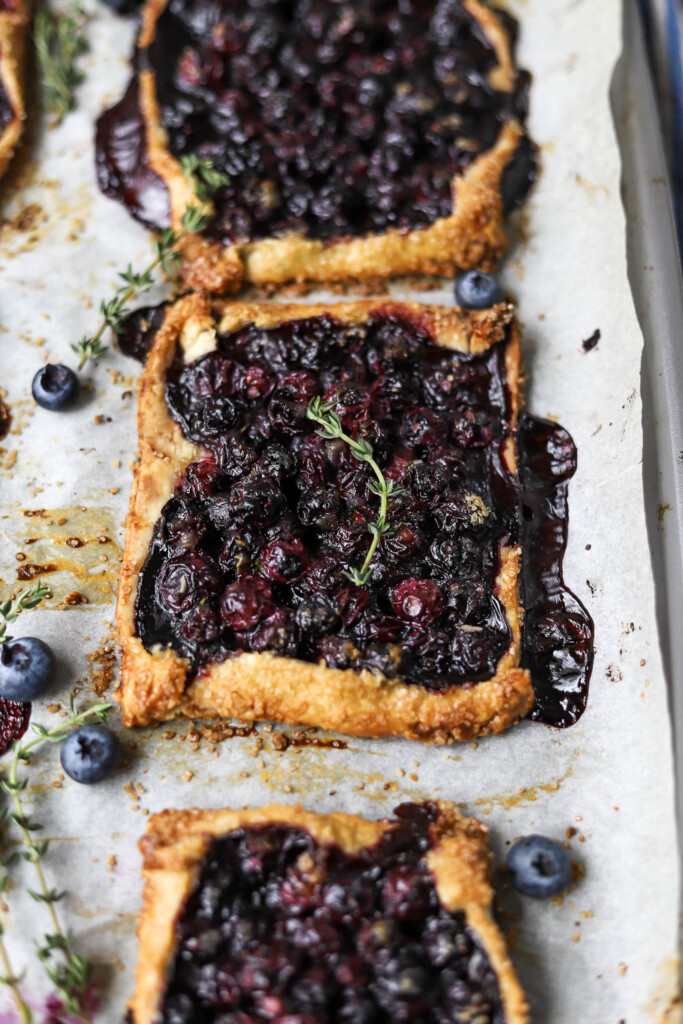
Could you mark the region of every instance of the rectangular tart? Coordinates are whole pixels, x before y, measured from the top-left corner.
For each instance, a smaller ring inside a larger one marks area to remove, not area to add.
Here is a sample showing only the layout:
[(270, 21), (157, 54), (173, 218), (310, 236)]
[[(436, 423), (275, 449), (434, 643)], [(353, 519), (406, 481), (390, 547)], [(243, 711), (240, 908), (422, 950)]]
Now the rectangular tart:
[(140, 846), (143, 856), (144, 904), (139, 923), (139, 954), (136, 990), (128, 1008), (131, 1024), (181, 1024), (272, 1021), (288, 1024), (379, 1024), (414, 1020), (418, 1024), (526, 1024), (528, 1007), (493, 914), (486, 827), (474, 819), (463, 818), (450, 803), (402, 804), (392, 820), (371, 821), (341, 812), (322, 816), (297, 807), (273, 805), (258, 809), (165, 811), (152, 817)]
[[(273, 0), (266, 7), (251, 0), (146, 0), (134, 64), (135, 76), (123, 100), (100, 118), (97, 135), (98, 177), (102, 191), (120, 200), (145, 223), (180, 228), (184, 210), (200, 197), (213, 217), (206, 230), (183, 241), (187, 285), (222, 294), (244, 281), (262, 285), (371, 279), (410, 273), (451, 273), (457, 268), (493, 269), (505, 249), (504, 212), (521, 200), (535, 176), (535, 151), (524, 130), (529, 76), (514, 67), (515, 20), (482, 0), (406, 0), (400, 6), (378, 0), (362, 5), (325, 0)], [(197, 174), (188, 176), (181, 162), (188, 157)]]
[[(318, 726), (360, 736), (401, 736), (437, 743), (500, 731), (526, 714), (534, 698), (528, 671), (520, 667), (520, 511), (515, 440), (520, 336), (510, 305), (477, 312), (382, 300), (323, 305), (216, 303), (194, 293), (161, 312), (143, 373), (139, 403), (140, 458), (135, 469), (117, 607), (117, 622), (123, 653), (120, 700), (126, 725), (145, 724), (177, 717), (222, 717)], [(381, 504), (371, 464), (356, 459), (347, 440), (323, 438), (308, 414), (320, 395), (345, 436), (372, 453), (388, 487), (387, 526), (363, 577)]]

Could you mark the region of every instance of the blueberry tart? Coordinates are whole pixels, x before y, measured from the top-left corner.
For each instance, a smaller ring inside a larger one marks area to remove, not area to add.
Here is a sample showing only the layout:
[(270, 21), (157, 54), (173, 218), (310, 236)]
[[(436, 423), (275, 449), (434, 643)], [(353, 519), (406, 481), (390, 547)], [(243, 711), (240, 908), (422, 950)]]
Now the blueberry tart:
[(0, 177), (5, 173), (23, 132), (25, 116), (25, 70), (31, 19), (29, 0), (0, 0)]
[[(526, 714), (534, 698), (529, 672), (520, 666), (520, 508), (515, 435), (518, 397), (519, 331), (510, 305), (467, 311), (384, 300), (321, 305), (214, 303), (195, 293), (162, 311), (143, 374), (139, 404), (140, 461), (136, 464), (116, 616), (123, 650), (121, 701), (126, 724), (146, 724), (179, 716), (275, 720), (370, 736), (399, 735), (439, 743), (502, 730)], [(316, 403), (337, 426), (333, 437), (310, 415)], [(358, 452), (371, 453), (372, 462), (357, 459)]]
[[(98, 178), (103, 192), (125, 203), (140, 220), (153, 227), (179, 226), (187, 205), (205, 199), (212, 219), (202, 234), (184, 239), (185, 273), (189, 285), (222, 293), (244, 281), (262, 285), (371, 279), (409, 273), (452, 273), (455, 268), (492, 270), (504, 251), (503, 212), (522, 200), (536, 173), (535, 151), (524, 130), (530, 77), (514, 65), (516, 22), (483, 0), (372, 0), (364, 4), (320, 0), (147, 0), (134, 61), (134, 77), (123, 99), (99, 118), (96, 143)], [(187, 158), (199, 171), (197, 180), (183, 173)]]
[(486, 828), (476, 820), (463, 818), (450, 803), (400, 805), (392, 820), (371, 821), (343, 813), (319, 815), (294, 807), (274, 805), (255, 810), (167, 811), (153, 816), (140, 846), (143, 855), (144, 905), (139, 924), (139, 961), (135, 993), (128, 1007), (131, 1024), (181, 1024), (270, 1021), (280, 1024), (378, 1024), (413, 1021), (417, 1024), (526, 1024), (528, 1007), (491, 910), (493, 901)]

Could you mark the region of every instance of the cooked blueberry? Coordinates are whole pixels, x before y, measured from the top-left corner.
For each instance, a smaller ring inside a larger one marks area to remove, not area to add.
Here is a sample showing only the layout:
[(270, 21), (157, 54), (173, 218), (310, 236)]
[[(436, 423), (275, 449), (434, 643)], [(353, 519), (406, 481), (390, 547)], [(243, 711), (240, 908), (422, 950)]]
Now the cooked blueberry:
[(248, 636), (242, 635), (242, 640), (249, 649), (256, 651), (269, 651), (290, 657), (296, 655), (299, 639), (299, 631), (293, 613), (287, 609), (279, 609), (266, 620), (258, 625)]
[(333, 410), (339, 417), (344, 427), (354, 429), (368, 415), (371, 402), (370, 395), (367, 388), (351, 383), (346, 382), (336, 384), (324, 394), (324, 401), (330, 404)]
[(415, 496), (426, 501), (430, 501), (438, 497), (444, 490), (446, 486), (446, 477), (442, 470), (437, 466), (418, 461), (409, 466), (402, 480), (402, 485), (410, 489)]
[(439, 617), (444, 607), (443, 595), (439, 587), (431, 580), (405, 579), (391, 591), (391, 603), (396, 614), (405, 621), (424, 626), (429, 625)]
[(272, 590), (267, 581), (257, 577), (241, 579), (227, 587), (222, 594), (220, 604), (221, 615), (225, 624), (238, 631), (252, 628), (274, 611), (272, 600)]
[(161, 604), (175, 614), (187, 611), (201, 600), (215, 595), (220, 585), (220, 575), (218, 567), (210, 556), (197, 551), (191, 551), (171, 558), (163, 565), (156, 582), (156, 588)]
[(238, 523), (252, 523), (264, 526), (274, 522), (280, 514), (284, 505), (284, 499), (282, 493), (275, 482), (269, 477), (253, 474), (235, 484), (230, 493), (230, 501), (229, 508), (231, 517)]
[(42, 640), (32, 637), (24, 637), (8, 641), (0, 647), (0, 697), (9, 700), (27, 702), (33, 701), (47, 690), (54, 676), (55, 666), (54, 656), (49, 646)]
[(218, 614), (213, 608), (204, 604), (196, 607), (190, 611), (183, 623), (181, 630), (182, 636), (192, 643), (208, 644), (218, 639), (221, 632), (221, 622)]
[(303, 633), (312, 636), (321, 636), (335, 630), (340, 622), (338, 610), (332, 602), (323, 595), (317, 594), (300, 604), (296, 611), (296, 621)]
[(259, 466), (264, 474), (280, 480), (290, 477), (296, 472), (297, 466), (296, 455), (278, 443), (273, 443), (266, 446), (260, 457)]
[(116, 736), (108, 729), (101, 725), (84, 725), (71, 732), (61, 745), (60, 757), (62, 766), (67, 775), (75, 781), (84, 784), (93, 784), (101, 781), (115, 769), (120, 759), (120, 745)]
[(340, 503), (337, 493), (329, 488), (317, 487), (305, 492), (300, 499), (297, 506), (297, 513), (300, 520), (305, 526), (312, 526), (322, 531), (332, 531), (339, 525), (340, 515)]
[(284, 376), (271, 396), (268, 408), (268, 414), (274, 429), (285, 434), (293, 434), (302, 432), (307, 424), (306, 410), (309, 402), (317, 393), (318, 387), (315, 377), (310, 373), (300, 371)]
[(77, 375), (68, 367), (61, 364), (47, 364), (35, 373), (32, 384), (32, 395), (39, 406), (51, 411), (59, 411), (71, 408), (79, 395), (80, 385)]
[(440, 442), (447, 432), (447, 428), (436, 414), (429, 409), (418, 407), (405, 414), (401, 424), (400, 435), (405, 444), (410, 446), (423, 445), (434, 445)]
[(567, 888), (571, 877), (571, 864), (568, 854), (561, 844), (542, 835), (533, 834), (521, 838), (514, 843), (507, 855), (506, 864), (513, 885), (522, 893), (540, 899), (547, 898), (560, 892)]
[[(258, 459), (258, 454), (255, 448), (241, 437), (229, 432), (218, 437), (212, 441), (216, 455), (216, 459), (221, 472), (227, 476), (235, 479), (243, 477), (253, 469)], [(209, 440), (208, 436), (205, 440)]]
[(494, 305), (503, 301), (503, 292), (496, 278), (489, 274), (474, 270), (465, 273), (456, 280), (455, 287), (456, 301), (460, 307), (480, 310), (489, 308)]
[(219, 436), (227, 432), (239, 420), (239, 412), (235, 402), (231, 397), (219, 395), (213, 398), (211, 402), (203, 406), (198, 420), (193, 429), (193, 434), (203, 437)]
[(195, 499), (207, 497), (215, 492), (219, 475), (219, 470), (213, 458), (206, 458), (190, 464), (186, 469), (178, 485), (178, 491), (182, 494)]
[(357, 648), (352, 642), (341, 636), (328, 635), (321, 638), (316, 645), (316, 650), (328, 668), (351, 668), (358, 659), (359, 653)]
[(410, 667), (410, 652), (397, 644), (389, 643), (370, 643), (366, 647), (358, 661), (359, 667), (378, 671), (391, 680)]
[(311, 564), (311, 560), (305, 549), (301, 540), (297, 538), (277, 538), (265, 546), (262, 555), (262, 570), (272, 580), (282, 583), (291, 583), (300, 579), (308, 570)]

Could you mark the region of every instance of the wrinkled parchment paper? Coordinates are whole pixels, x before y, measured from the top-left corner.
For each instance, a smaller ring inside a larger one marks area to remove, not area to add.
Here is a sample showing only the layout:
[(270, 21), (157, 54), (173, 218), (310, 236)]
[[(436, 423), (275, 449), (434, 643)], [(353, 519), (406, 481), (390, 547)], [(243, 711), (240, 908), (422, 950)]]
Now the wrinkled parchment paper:
[[(50, 883), (69, 892), (57, 909), (82, 950), (93, 954), (103, 1001), (96, 1019), (117, 1022), (133, 985), (140, 860), (136, 845), (149, 813), (168, 807), (235, 805), (302, 801), (308, 808), (385, 815), (400, 801), (433, 797), (453, 799), (489, 824), (498, 862), (515, 836), (535, 830), (567, 841), (583, 877), (563, 902), (537, 903), (500, 886), (501, 919), (538, 1024), (611, 1024), (674, 1020), (677, 879), (668, 711), (654, 616), (654, 593), (643, 512), (639, 376), (642, 341), (627, 284), (619, 157), (608, 101), (609, 81), (621, 47), (619, 0), (516, 0), (512, 7), (522, 21), (520, 61), (534, 72), (531, 129), (542, 150), (543, 175), (518, 223), (504, 281), (520, 305), (531, 410), (561, 420), (578, 443), (579, 468), (570, 490), (571, 528), (565, 576), (595, 618), (597, 652), (588, 710), (578, 726), (564, 733), (526, 722), (499, 738), (448, 748), (429, 748), (404, 741), (350, 741), (342, 749), (307, 747), (276, 751), (266, 731), (213, 744), (185, 724), (123, 734), (126, 761), (112, 780), (88, 789), (61, 776), (57, 748), (42, 749), (31, 766), (27, 804), (53, 843), (44, 865)], [(112, 350), (86, 373), (86, 398), (76, 411), (58, 416), (34, 407), (30, 397), (31, 376), (45, 360), (75, 362), (68, 346), (97, 324), (97, 307), (128, 260), (143, 266), (150, 249), (150, 237), (115, 204), (98, 195), (93, 172), (93, 122), (100, 109), (121, 94), (134, 29), (92, 2), (88, 31), (91, 47), (77, 109), (58, 130), (38, 122), (4, 189), (0, 235), (0, 383), (14, 414), (13, 431), (0, 445), (0, 593), (17, 590), (17, 570), (28, 564), (51, 564), (52, 601), (17, 624), (15, 632), (37, 633), (53, 644), (61, 663), (53, 694), (35, 708), (34, 721), (58, 723), (58, 702), (78, 680), (83, 702), (111, 674), (113, 605), (134, 454), (137, 365)], [(16, 966), (29, 971), (23, 987), (40, 1021), (46, 994), (33, 945), (48, 928), (47, 911), (24, 894), (34, 883), (29, 864), (13, 868), (6, 936)], [(600, 328), (598, 348), (585, 355), (580, 342)], [(420, 298), (452, 303), (451, 285)], [(10, 1007), (9, 994), (0, 989), (0, 1007)]]

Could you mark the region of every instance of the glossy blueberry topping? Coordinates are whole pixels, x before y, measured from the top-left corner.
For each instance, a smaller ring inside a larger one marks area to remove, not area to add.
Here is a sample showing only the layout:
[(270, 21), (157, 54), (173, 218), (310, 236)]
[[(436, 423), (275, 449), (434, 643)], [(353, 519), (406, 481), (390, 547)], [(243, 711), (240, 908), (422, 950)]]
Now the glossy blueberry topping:
[(80, 388), (79, 380), (75, 372), (68, 367), (61, 364), (47, 364), (35, 373), (32, 383), (32, 395), (39, 406), (51, 411), (61, 411), (72, 407), (77, 399)]
[(504, 296), (501, 286), (493, 275), (476, 270), (472, 270), (465, 273), (456, 279), (455, 288), (455, 295), (456, 301), (460, 307), (474, 309), (487, 309), (503, 301)]
[(135, 74), (119, 103), (102, 115), (97, 122), (95, 145), (96, 169), (98, 184), (104, 194), (123, 203), (133, 216), (147, 227), (162, 229), (170, 225), (170, 207), (168, 193), (163, 181), (150, 167), (147, 152), (147, 140), (139, 102), (139, 81)]
[(555, 895), (567, 888), (571, 877), (571, 864), (568, 854), (561, 844), (544, 836), (533, 834), (517, 840), (509, 850), (506, 860), (507, 869), (513, 884), (518, 890), (526, 895), (541, 899)]
[(156, 333), (162, 324), (168, 303), (162, 303), (157, 306), (151, 307), (143, 307), (135, 310), (124, 317), (117, 328), (116, 339), (119, 348), (126, 355), (144, 362), (153, 343)]
[[(209, 663), (246, 651), (270, 651), (336, 667), (374, 670), (437, 690), (489, 677), (510, 643), (510, 632), (496, 590), (501, 544), (518, 539), (519, 487), (500, 454), (510, 431), (504, 341), (477, 357), (437, 347), (422, 328), (392, 310), (375, 313), (363, 326), (347, 327), (327, 316), (291, 322), (266, 330), (249, 327), (218, 339), (218, 349), (185, 367), (178, 359), (167, 374), (167, 406), (187, 437), (201, 445), (206, 454), (188, 467), (162, 512), (139, 586), (136, 614), (138, 632), (147, 648), (169, 644), (189, 660), (195, 674)], [(367, 525), (376, 519), (379, 499), (371, 490), (372, 469), (354, 459), (347, 443), (322, 439), (306, 415), (307, 402), (318, 393), (334, 404), (352, 437), (368, 437), (385, 475), (404, 489), (389, 500), (388, 517), (394, 532), (380, 542), (367, 586), (355, 587), (346, 575), (363, 561), (371, 541)]]
[(241, 829), (214, 840), (203, 862), (195, 886), (176, 924), (176, 949), (159, 1015), (161, 1024), (252, 1024), (257, 1021), (273, 1021), (279, 1024), (385, 1024), (413, 1021), (422, 1024), (503, 1024), (504, 1015), (498, 983), (486, 953), (462, 912), (450, 913), (442, 908), (424, 858), (431, 845), (429, 827), (437, 810), (431, 805), (404, 805), (396, 810), (396, 821), (377, 844), (352, 856), (332, 844), (317, 844), (307, 832), (281, 824)]
[(586, 608), (565, 584), (562, 567), (568, 532), (568, 484), (577, 467), (576, 448), (568, 432), (559, 425), (525, 413), (520, 419), (518, 439), (522, 486), (523, 534), (522, 590), (525, 609), (522, 664), (530, 671), (536, 700), (530, 714), (532, 719), (559, 727), (571, 726), (580, 718), (586, 707), (594, 654), (594, 623)]
[(51, 648), (41, 639), (33, 637), (23, 637), (6, 642), (0, 648), (0, 697), (10, 701), (31, 702), (46, 692), (54, 678), (55, 660)]
[[(207, 234), (225, 243), (276, 236), (294, 231), (322, 240), (425, 227), (453, 210), (452, 178), (464, 174), (475, 159), (494, 145), (504, 121), (526, 115), (528, 76), (521, 72), (514, 92), (502, 92), (490, 83), (497, 55), (463, 0), (374, 0), (364, 4), (326, 0), (241, 0), (170, 0), (157, 24), (155, 41), (136, 61), (154, 70), (162, 123), (173, 155), (195, 154), (209, 160), (231, 180), (215, 197), (216, 215)], [(143, 164), (139, 138), (123, 126), (133, 124), (129, 106), (107, 112), (99, 121), (97, 146), (100, 185), (107, 194), (118, 196), (148, 223), (151, 203), (135, 197), (133, 167)], [(521, 160), (514, 160), (504, 180), (505, 204), (511, 207), (535, 178), (534, 150), (527, 147)], [(141, 189), (149, 187), (149, 175), (141, 173)]]
[(102, 725), (84, 725), (72, 731), (61, 745), (60, 756), (63, 769), (70, 778), (82, 784), (94, 784), (100, 782), (117, 767), (120, 757), (120, 744), (115, 734)]

